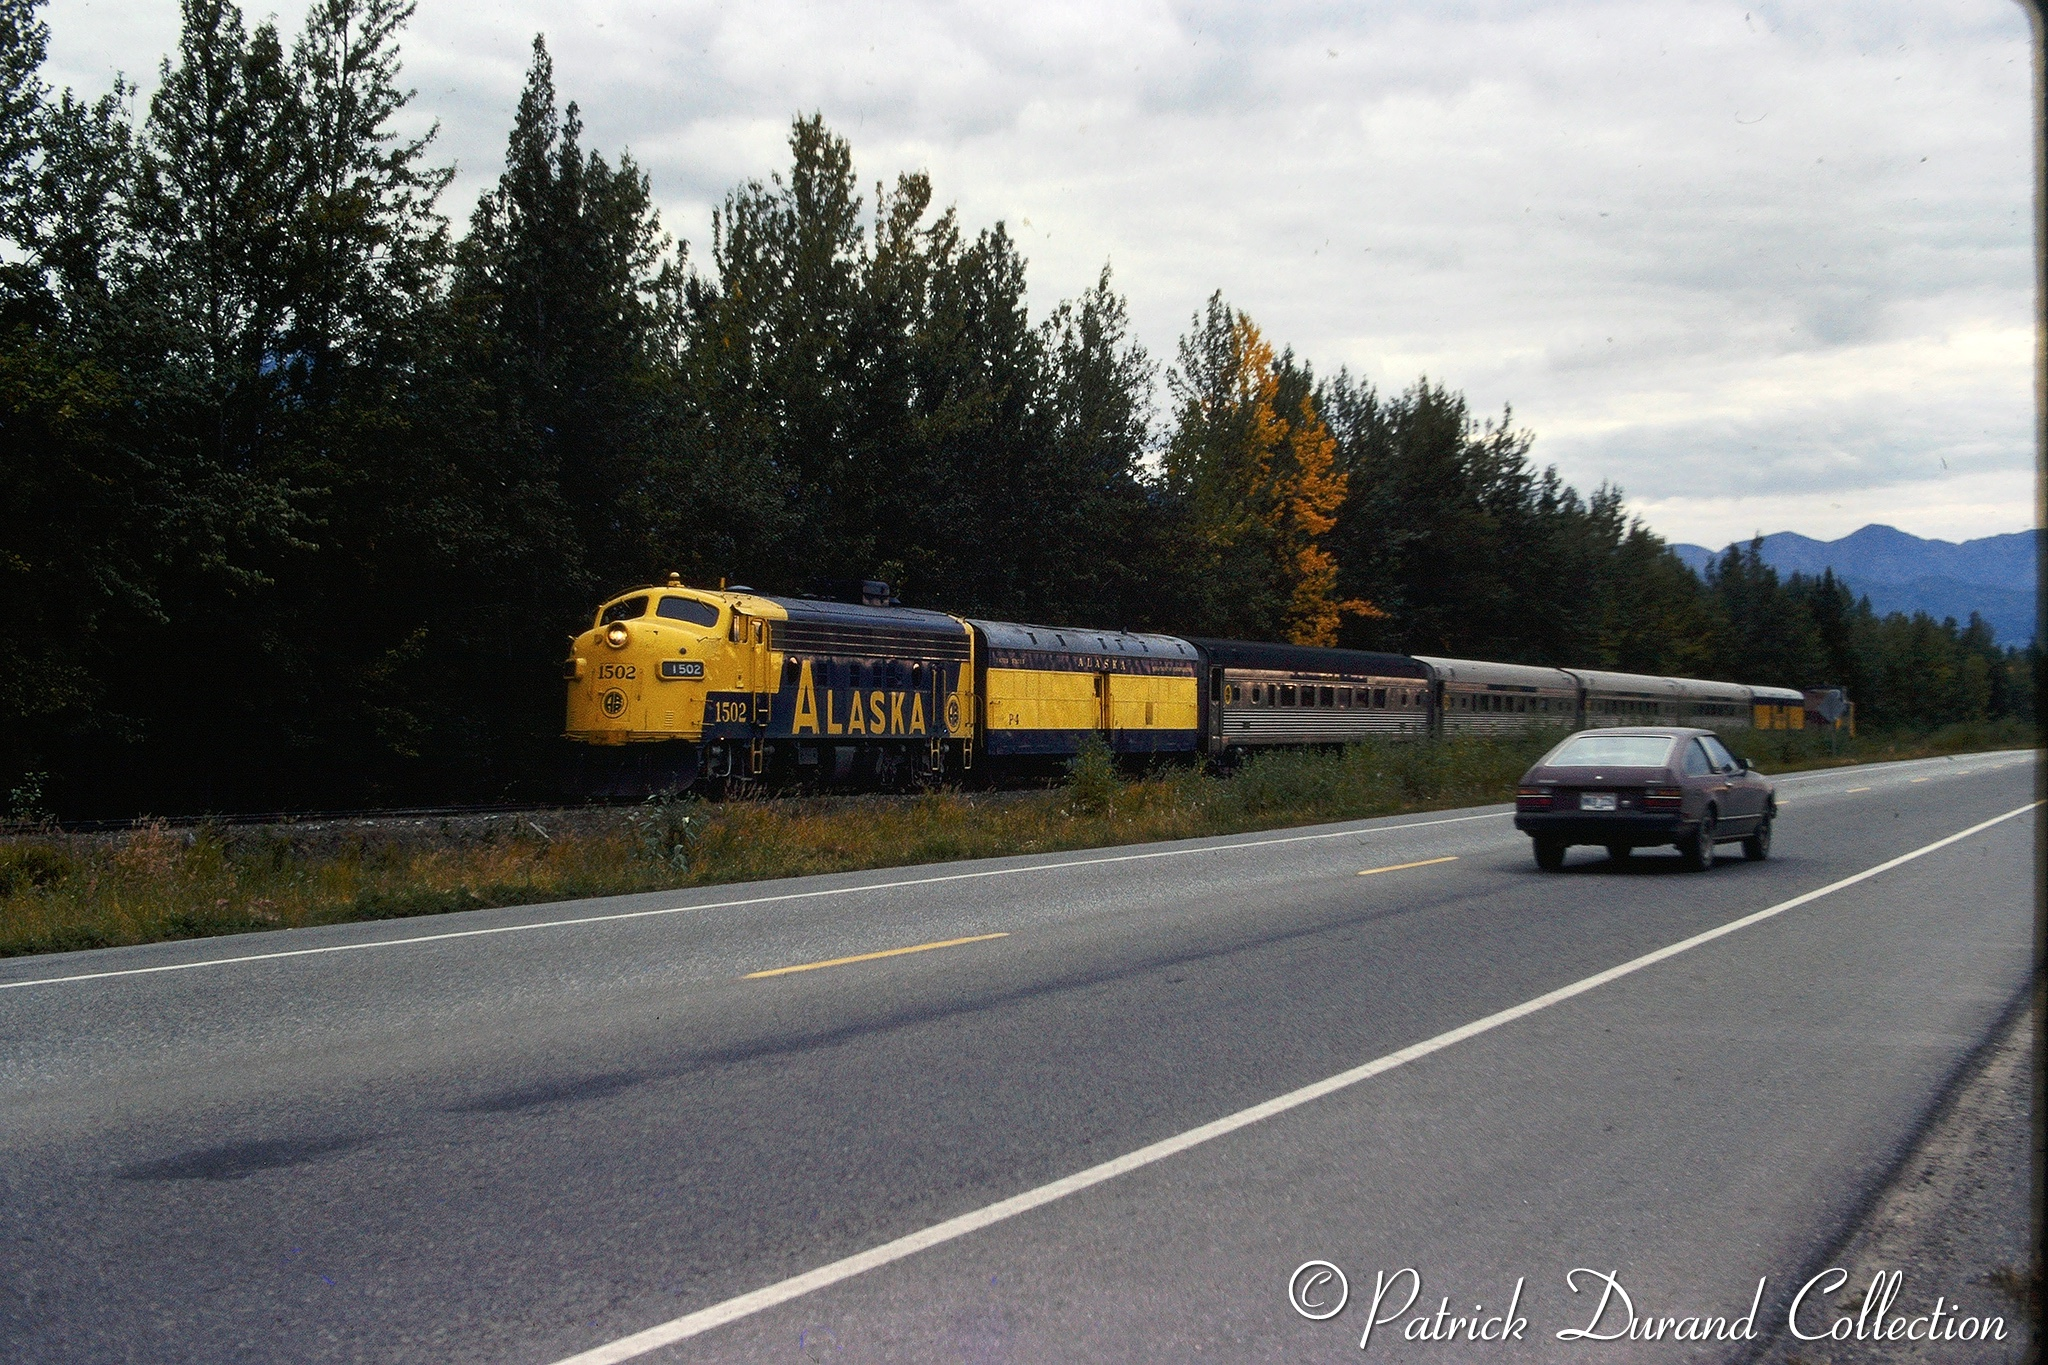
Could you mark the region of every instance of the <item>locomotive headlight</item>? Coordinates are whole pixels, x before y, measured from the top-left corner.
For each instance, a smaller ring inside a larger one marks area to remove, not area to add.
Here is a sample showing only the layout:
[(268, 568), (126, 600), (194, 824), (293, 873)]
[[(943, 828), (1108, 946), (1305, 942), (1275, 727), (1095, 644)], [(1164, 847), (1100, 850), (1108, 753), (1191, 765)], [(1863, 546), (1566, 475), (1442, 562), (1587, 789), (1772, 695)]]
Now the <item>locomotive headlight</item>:
[(625, 647), (628, 642), (630, 633), (627, 626), (622, 622), (614, 622), (606, 629), (605, 638), (607, 644), (615, 649)]

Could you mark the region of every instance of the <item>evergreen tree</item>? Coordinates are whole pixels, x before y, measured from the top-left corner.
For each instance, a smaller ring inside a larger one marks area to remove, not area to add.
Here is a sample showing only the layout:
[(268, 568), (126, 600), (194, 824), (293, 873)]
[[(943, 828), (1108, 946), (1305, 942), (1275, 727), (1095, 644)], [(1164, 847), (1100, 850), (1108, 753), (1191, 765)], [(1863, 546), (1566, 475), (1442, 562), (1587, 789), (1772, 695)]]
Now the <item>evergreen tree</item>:
[(88, 102), (67, 89), (42, 112), (36, 149), (22, 199), (11, 209), (8, 233), (22, 256), (16, 277), (24, 294), (34, 296), (43, 323), (85, 345), (126, 351), (128, 287), (134, 263), (130, 210), (137, 179), (136, 148), (128, 108), (133, 89), (118, 79), (112, 91)]
[(1126, 301), (1113, 291), (1106, 266), (1090, 291), (1055, 308), (1043, 328), (1048, 367), (1042, 404), (1049, 417), (1042, 462), (1020, 481), (1012, 504), (1020, 524), (1003, 540), (1020, 557), (1020, 590), (1038, 603), (1035, 614), (1057, 623), (1107, 622), (1131, 627), (1166, 628), (1153, 585), (1154, 569), (1166, 566), (1160, 518), (1152, 514), (1144, 482), (1155, 368), (1142, 346), (1132, 338)]
[(339, 386), (338, 366), (370, 364), (378, 354), (401, 353), (418, 311), (434, 296), (446, 241), (446, 224), (436, 206), (454, 168), (429, 166), (425, 159), (439, 126), (416, 138), (402, 139), (390, 126), (415, 93), (399, 88), (399, 32), (415, 11), (411, 0), (316, 0), (291, 58), (305, 118), (301, 155), (308, 189), (302, 207), (290, 351), (316, 396)]
[(1515, 559), (1502, 514), (1518, 509), (1531, 484), (1525, 456), (1531, 439), (1507, 422), (1483, 429), (1473, 421), (1462, 397), (1424, 379), (1394, 400), (1342, 394), (1342, 374), (1330, 405), (1341, 413), (1339, 465), (1360, 483), (1360, 494), (1348, 500), (1331, 535), (1334, 551), (1345, 570), (1344, 589), (1372, 600), (1389, 613), (1388, 621), (1351, 628), (1346, 642), (1476, 658), (1513, 636), (1519, 584), (1511, 567)]
[(582, 123), (576, 104), (557, 110), (551, 57), (538, 36), (499, 183), (480, 199), (457, 255), (453, 298), (495, 413), (493, 439), (504, 453), (503, 482), (517, 482), (565, 520), (575, 542), (557, 542), (563, 557), (541, 565), (543, 601), (577, 604), (626, 576), (645, 575), (658, 556), (649, 536), (663, 491), (648, 476), (664, 437), (654, 424), (666, 375), (662, 341), (674, 331), (681, 279), (642, 170), (623, 153), (616, 166), (581, 145)]
[(1722, 558), (1708, 565), (1705, 586), (1719, 614), (1724, 635), (1717, 659), (1729, 676), (1743, 681), (1778, 686), (1799, 686), (1823, 666), (1821, 644), (1803, 596), (1782, 590), (1776, 571), (1763, 562), (1760, 536), (1746, 546), (1731, 546)]
[[(862, 300), (867, 253), (849, 147), (814, 116), (797, 120), (790, 131), (791, 175), (746, 183), (729, 193), (713, 218), (711, 274), (693, 276), (689, 286), (689, 387), (702, 409), (705, 446), (721, 452), (723, 480), (742, 494), (728, 510), (731, 567), (751, 579), (789, 583), (792, 567), (807, 562), (815, 575), (852, 577), (873, 572), (873, 538), (859, 456), (863, 383), (901, 388), (906, 381), (903, 356), (879, 370), (866, 366), (859, 335), (881, 325)], [(906, 179), (894, 200), (880, 207), (882, 235), (906, 238), (928, 202), (928, 186)]]
[[(20, 249), (29, 242), (32, 216), (29, 191), (34, 161), (40, 137), (46, 88), (38, 73), (47, 55), (48, 27), (36, 14), (41, 0), (0, 0), (0, 242)], [(19, 267), (10, 262), (3, 267), (11, 272)]]

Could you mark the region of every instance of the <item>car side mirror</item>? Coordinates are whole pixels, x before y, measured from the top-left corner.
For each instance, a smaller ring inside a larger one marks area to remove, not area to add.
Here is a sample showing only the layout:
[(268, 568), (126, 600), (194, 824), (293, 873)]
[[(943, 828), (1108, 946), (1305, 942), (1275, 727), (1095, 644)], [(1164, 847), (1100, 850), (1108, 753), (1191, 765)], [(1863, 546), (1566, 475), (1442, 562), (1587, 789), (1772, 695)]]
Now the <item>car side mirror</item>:
[(1750, 762), (1746, 757), (1740, 756), (1734, 756), (1740, 770), (1746, 772), (1752, 770)]

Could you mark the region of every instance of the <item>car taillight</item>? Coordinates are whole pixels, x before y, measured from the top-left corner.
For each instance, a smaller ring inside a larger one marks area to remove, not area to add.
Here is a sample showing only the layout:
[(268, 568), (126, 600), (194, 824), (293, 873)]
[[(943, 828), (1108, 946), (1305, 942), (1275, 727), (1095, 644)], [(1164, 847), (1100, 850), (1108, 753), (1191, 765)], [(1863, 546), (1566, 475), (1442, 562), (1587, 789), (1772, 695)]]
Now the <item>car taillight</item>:
[(1518, 787), (1516, 799), (1518, 808), (1549, 808), (1552, 804), (1552, 789), (1545, 787)]
[(1678, 787), (1649, 787), (1645, 792), (1643, 803), (1645, 810), (1675, 810), (1681, 807), (1683, 796), (1683, 789)]

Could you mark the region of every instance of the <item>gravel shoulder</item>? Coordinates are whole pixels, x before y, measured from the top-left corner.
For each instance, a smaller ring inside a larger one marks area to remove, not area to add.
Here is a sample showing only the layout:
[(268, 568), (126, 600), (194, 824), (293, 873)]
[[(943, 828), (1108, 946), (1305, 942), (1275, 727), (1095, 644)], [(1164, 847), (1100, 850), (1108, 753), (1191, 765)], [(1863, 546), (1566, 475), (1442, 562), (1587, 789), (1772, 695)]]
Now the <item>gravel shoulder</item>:
[(1895, 1174), (1839, 1248), (1811, 1272), (1840, 1267), (1850, 1272), (1841, 1289), (1816, 1310), (1801, 1313), (1803, 1330), (1814, 1333), (1839, 1316), (1855, 1317), (1875, 1276), (1900, 1273), (1898, 1293), (1885, 1317), (1926, 1315), (1942, 1297), (1952, 1313), (2005, 1320), (2004, 1342), (1835, 1340), (1801, 1341), (1785, 1330), (1761, 1355), (1761, 1365), (1863, 1365), (1961, 1361), (1990, 1365), (2038, 1359), (2039, 1308), (2032, 1170), (2039, 1156), (2034, 1116), (2041, 1016), (2038, 1003), (2017, 1012), (1973, 1061), (1940, 1105)]

